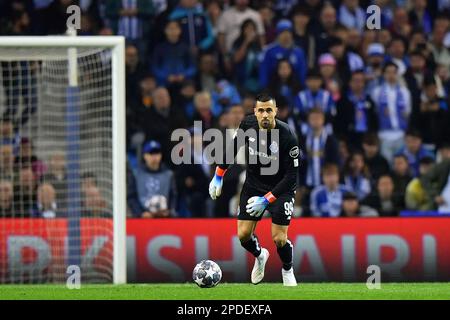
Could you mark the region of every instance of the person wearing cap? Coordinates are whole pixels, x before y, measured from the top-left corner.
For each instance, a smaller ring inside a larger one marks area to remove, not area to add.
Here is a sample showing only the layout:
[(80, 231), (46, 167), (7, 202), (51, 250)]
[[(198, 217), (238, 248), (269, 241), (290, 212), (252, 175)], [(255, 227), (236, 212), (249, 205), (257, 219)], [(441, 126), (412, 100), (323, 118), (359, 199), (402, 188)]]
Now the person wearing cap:
[(385, 50), (383, 44), (379, 43), (372, 43), (367, 46), (366, 54), (367, 58), (366, 59), (367, 65), (366, 63), (365, 72), (366, 80), (368, 81), (367, 86), (367, 92), (371, 92), (377, 85), (381, 84), (382, 80), (382, 72), (383, 64), (385, 60)]
[(127, 200), (133, 216), (138, 217), (146, 218), (167, 217), (176, 215), (175, 206), (176, 208), (177, 191), (175, 181), (174, 173), (162, 163), (162, 149), (161, 145), (158, 141), (152, 140), (144, 144), (142, 152), (143, 154), (143, 163), (138, 167), (134, 176), (130, 175), (128, 183), (128, 191)]
[(267, 87), (273, 74), (276, 70), (277, 65), (279, 60), (284, 59), (288, 60), (292, 67), (296, 76), (302, 85), (304, 83), (307, 67), (304, 51), (295, 45), (293, 37), (293, 27), (292, 22), (286, 19), (283, 19), (278, 22), (276, 27), (277, 33), (277, 37), (276, 41), (265, 48), (262, 54), (260, 68), (259, 79), (261, 87)]

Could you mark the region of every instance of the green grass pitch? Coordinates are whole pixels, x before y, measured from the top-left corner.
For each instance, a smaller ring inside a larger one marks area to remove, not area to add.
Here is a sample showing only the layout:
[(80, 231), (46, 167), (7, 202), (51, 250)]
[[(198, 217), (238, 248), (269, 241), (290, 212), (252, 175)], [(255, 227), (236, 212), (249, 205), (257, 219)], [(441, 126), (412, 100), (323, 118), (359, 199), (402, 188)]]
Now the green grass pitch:
[(183, 284), (138, 284), (116, 285), (82, 285), (80, 289), (69, 290), (63, 285), (0, 285), (0, 300), (40, 299), (49, 300), (58, 299), (95, 300), (126, 299), (137, 300), (146, 299), (153, 300), (157, 299), (168, 300), (212, 300), (216, 299), (233, 300), (257, 300), (276, 299), (285, 300), (289, 299), (308, 300), (333, 299), (333, 300), (362, 299), (374, 300), (379, 299), (390, 300), (419, 299), (443, 299), (450, 300), (450, 283), (381, 283), (381, 289), (368, 290), (365, 283), (302, 283), (295, 287), (284, 287), (279, 283), (266, 283), (257, 285), (247, 284), (221, 283), (216, 288), (202, 289), (191, 283)]

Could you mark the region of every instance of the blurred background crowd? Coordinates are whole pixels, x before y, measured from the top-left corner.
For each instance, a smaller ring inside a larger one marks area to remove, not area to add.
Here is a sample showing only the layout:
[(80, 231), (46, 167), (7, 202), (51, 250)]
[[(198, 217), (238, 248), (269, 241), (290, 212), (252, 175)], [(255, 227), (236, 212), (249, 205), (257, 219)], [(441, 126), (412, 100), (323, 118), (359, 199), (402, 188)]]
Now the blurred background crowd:
[[(256, 94), (264, 89), (274, 96), (278, 107), (278, 118), (288, 123), (297, 135), (303, 154), (295, 205), (295, 215), (330, 217), (363, 216), (398, 216), (419, 211), (425, 214), (450, 213), (450, 119), (449, 110), (450, 70), (450, 1), (446, 0), (233, 0), (13, 0), (0, 2), (0, 35), (45, 35), (66, 33), (67, 6), (77, 4), (82, 10), (80, 35), (123, 35), (126, 39), (127, 198), (129, 217), (226, 217), (235, 215), (241, 187), (245, 178), (245, 166), (233, 165), (227, 172), (221, 197), (213, 203), (208, 197), (208, 188), (215, 166), (207, 164), (201, 151), (193, 147), (193, 164), (174, 165), (171, 160), (172, 147), (177, 143), (170, 141), (171, 132), (177, 128), (190, 129), (192, 146), (197, 142), (204, 146), (201, 133), (210, 128), (218, 128), (226, 134), (237, 127), (245, 115), (253, 112)], [(57, 216), (58, 199), (65, 198), (65, 162), (63, 154), (56, 154), (47, 165), (33, 155), (31, 138), (16, 138), (17, 124), (28, 120), (14, 118), (14, 113), (6, 109), (1, 124), (3, 142), (0, 148), (0, 205), (4, 217), (14, 202), (30, 204), (27, 212), (35, 216)], [(83, 175), (84, 210), (101, 215), (105, 205), (92, 172)], [(379, 30), (366, 27), (367, 7), (374, 4), (379, 7)], [(13, 183), (4, 177), (14, 164), (26, 158), (30, 166), (21, 166)], [(14, 188), (24, 189), (24, 184), (30, 189), (31, 200), (15, 199)], [(201, 128), (194, 127), (194, 121), (201, 121)]]

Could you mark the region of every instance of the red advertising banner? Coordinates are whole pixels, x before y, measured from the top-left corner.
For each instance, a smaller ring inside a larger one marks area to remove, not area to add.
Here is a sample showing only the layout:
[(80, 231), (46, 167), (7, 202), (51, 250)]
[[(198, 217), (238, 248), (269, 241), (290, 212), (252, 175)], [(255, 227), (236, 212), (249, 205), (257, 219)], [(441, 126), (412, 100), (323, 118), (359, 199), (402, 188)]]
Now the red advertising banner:
[[(294, 246), (294, 266), (297, 277), (300, 281), (365, 281), (368, 276), (366, 272), (369, 265), (378, 265), (382, 272), (382, 281), (450, 281), (450, 218), (344, 218), (340, 219), (326, 218), (294, 219), (289, 229), (289, 237)], [(242, 248), (236, 235), (236, 219), (128, 219), (127, 224), (127, 261), (129, 282), (178, 282), (191, 281), (192, 270), (196, 263), (203, 259), (212, 259), (219, 264), (223, 272), (223, 282), (248, 282), (254, 258)], [(56, 279), (64, 282), (68, 240), (67, 220), (61, 219), (50, 220), (40, 219), (0, 219), (0, 282), (22, 281), (28, 277), (42, 281)], [(88, 278), (111, 281), (112, 263), (112, 220), (83, 218), (81, 222), (81, 249), (83, 268), (89, 272)], [(271, 219), (265, 219), (258, 224), (256, 232), (262, 246), (271, 252), (266, 271), (265, 281), (281, 281), (281, 264), (270, 235)]]
[[(294, 246), (294, 268), (299, 281), (364, 281), (368, 278), (367, 269), (368, 265), (378, 265), (382, 272), (382, 281), (450, 281), (450, 218), (376, 218), (372, 219), (350, 218), (341, 219), (325, 218), (300, 219), (293, 220), (289, 230), (289, 236)], [(129, 220), (127, 225), (128, 243), (128, 263), (130, 280), (142, 282), (171, 282), (190, 281), (192, 269), (197, 262), (203, 259), (211, 259), (219, 263), (224, 273), (223, 281), (249, 281), (254, 258), (242, 248), (236, 235), (236, 221), (229, 219), (214, 219), (210, 220), (196, 219), (187, 220), (176, 219), (172, 220)], [(259, 223), (256, 230), (261, 245), (269, 250), (271, 255), (268, 262), (265, 281), (281, 281), (281, 264), (271, 237), (271, 221), (267, 219)]]

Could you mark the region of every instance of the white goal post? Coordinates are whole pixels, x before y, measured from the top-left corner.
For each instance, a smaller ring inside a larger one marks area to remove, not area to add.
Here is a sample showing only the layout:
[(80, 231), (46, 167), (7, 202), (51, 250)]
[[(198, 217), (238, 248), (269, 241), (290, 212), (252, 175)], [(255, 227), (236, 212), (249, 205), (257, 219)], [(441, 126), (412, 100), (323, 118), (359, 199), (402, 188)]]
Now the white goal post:
[[(18, 63), (25, 61), (38, 61), (42, 64), (39, 55), (45, 56), (45, 60), (51, 60), (54, 54), (56, 60), (60, 60), (67, 53), (64, 69), (60, 65), (49, 71), (59, 77), (63, 74), (68, 77), (67, 82), (69, 87), (77, 85), (77, 57), (84, 57), (104, 49), (111, 62), (105, 70), (100, 70), (105, 77), (97, 81), (92, 81), (93, 85), (103, 86), (99, 90), (110, 90), (110, 111), (106, 110), (106, 102), (102, 101), (102, 112), (108, 112), (107, 120), (111, 120), (111, 127), (104, 131), (111, 134), (111, 144), (96, 146), (91, 150), (74, 149), (73, 157), (83, 163), (85, 155), (90, 158), (89, 163), (93, 162), (97, 159), (96, 152), (103, 152), (106, 156), (110, 154), (112, 167), (110, 181), (106, 181), (105, 185), (111, 185), (110, 196), (110, 210), (112, 214), (112, 270), (108, 270), (112, 282), (116, 284), (126, 283), (126, 165), (125, 130), (125, 39), (120, 36), (81, 36), (77, 37), (65, 36), (22, 36), (18, 37), (2, 36), (0, 40), (0, 62), (7, 64), (11, 61)], [(69, 113), (72, 98), (77, 101), (72, 108), (83, 101), (78, 101), (78, 97), (70, 97), (70, 90), (64, 99), (68, 105), (65, 112)], [(93, 68), (95, 62), (102, 58), (95, 57), (95, 61), (86, 62), (85, 69)], [(67, 130), (71, 130), (70, 118), (63, 118)], [(95, 97), (97, 91), (91, 89), (91, 96)], [(80, 213), (75, 219), (79, 225)], [(87, 169), (95, 171), (97, 165)], [(81, 130), (73, 129), (78, 136)], [(62, 148), (65, 138), (61, 138), (61, 143)], [(74, 143), (81, 144), (77, 137)], [(77, 181), (77, 188), (80, 189), (80, 181)], [(0, 225), (2, 222), (2, 215), (0, 211)], [(69, 201), (69, 221), (70, 219), (70, 198)], [(19, 222), (10, 222), (17, 226)], [(75, 239), (78, 243), (84, 239)], [(86, 78), (91, 81), (92, 76)], [(87, 132), (91, 136), (96, 134)], [(67, 139), (69, 147), (71, 142)], [(104, 74), (110, 71), (110, 75)], [(82, 118), (76, 118), (82, 122)], [(70, 180), (70, 168), (68, 174)], [(7, 265), (11, 262), (3, 262)], [(55, 94), (55, 99), (59, 98)]]

